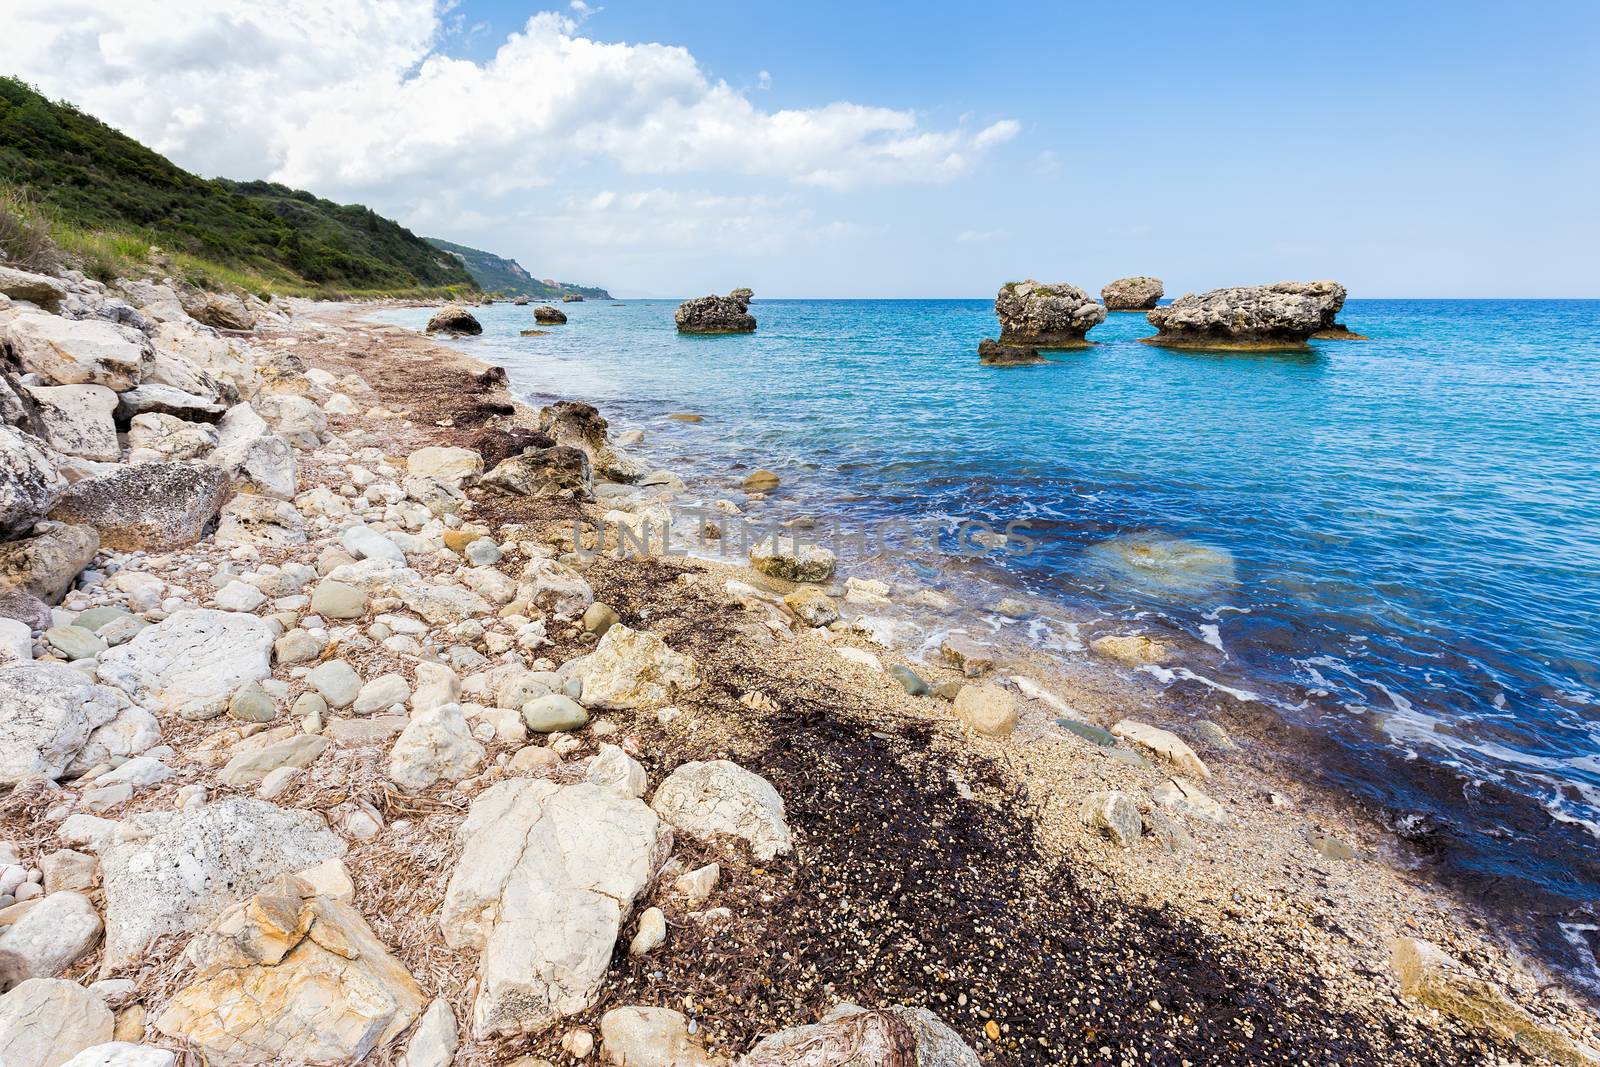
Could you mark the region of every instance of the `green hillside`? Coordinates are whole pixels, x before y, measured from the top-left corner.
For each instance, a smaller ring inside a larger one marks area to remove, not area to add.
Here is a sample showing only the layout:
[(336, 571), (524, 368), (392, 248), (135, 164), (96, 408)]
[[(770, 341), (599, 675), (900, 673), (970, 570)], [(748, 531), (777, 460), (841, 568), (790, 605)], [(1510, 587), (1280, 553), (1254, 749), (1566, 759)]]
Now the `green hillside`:
[(536, 298), (557, 299), (567, 295), (577, 295), (592, 299), (612, 300), (606, 289), (538, 279), (513, 259), (504, 258), (491, 253), (435, 238), (426, 238), (427, 242), (459, 259), (480, 288), (487, 292), (496, 292), (511, 296), (521, 295)]
[(474, 289), (474, 282), (458, 260), (439, 253), (404, 227), (360, 205), (340, 206), (300, 191), (264, 182), (239, 183), (200, 178), (69, 104), (52, 102), (16, 78), (0, 77), (0, 184), (7, 186), (1, 210), (39, 215), (68, 258), (102, 279), (139, 271), (154, 244), (185, 274), (201, 284), (229, 283), (256, 291), (325, 295)]

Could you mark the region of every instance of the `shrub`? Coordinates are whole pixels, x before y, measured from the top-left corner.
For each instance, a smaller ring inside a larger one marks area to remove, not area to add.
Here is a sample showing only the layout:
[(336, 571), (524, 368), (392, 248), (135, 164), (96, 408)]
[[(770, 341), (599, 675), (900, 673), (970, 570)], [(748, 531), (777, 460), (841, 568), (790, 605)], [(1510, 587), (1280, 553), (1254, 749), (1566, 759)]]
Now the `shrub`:
[(60, 267), (60, 251), (50, 236), (48, 225), (23, 191), (0, 186), (0, 259), (20, 269), (38, 272), (52, 271)]

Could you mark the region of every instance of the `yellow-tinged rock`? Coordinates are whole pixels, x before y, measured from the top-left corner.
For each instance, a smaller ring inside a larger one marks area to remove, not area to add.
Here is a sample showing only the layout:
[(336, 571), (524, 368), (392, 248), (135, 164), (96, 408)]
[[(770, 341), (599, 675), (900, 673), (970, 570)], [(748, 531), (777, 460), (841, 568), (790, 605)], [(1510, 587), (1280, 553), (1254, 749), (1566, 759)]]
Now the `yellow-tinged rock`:
[(1135, 668), (1147, 665), (1159, 665), (1167, 662), (1175, 656), (1173, 650), (1166, 644), (1142, 634), (1111, 635), (1095, 638), (1090, 643), (1091, 649), (1100, 656)]
[(350, 905), (315, 894), (306, 881), (285, 878), (224, 914), (213, 929), (193, 939), (186, 955), (195, 970), (195, 980), (176, 994), (154, 1025), (161, 1033), (193, 1043), (212, 1064), (262, 1064), (304, 1060), (360, 1060), (407, 1029), (426, 1003), (420, 989)]

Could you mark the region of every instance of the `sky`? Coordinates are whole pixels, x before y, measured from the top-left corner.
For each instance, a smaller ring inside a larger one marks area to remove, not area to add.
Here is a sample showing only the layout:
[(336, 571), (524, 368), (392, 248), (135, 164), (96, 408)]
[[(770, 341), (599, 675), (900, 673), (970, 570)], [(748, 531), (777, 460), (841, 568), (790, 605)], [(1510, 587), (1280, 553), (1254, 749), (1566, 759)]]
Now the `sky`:
[(418, 231), (514, 257), (538, 276), (609, 287), (618, 296), (684, 296), (748, 285), (765, 297), (980, 297), (1024, 276), (1091, 289), (1130, 273), (1163, 277), (1168, 294), (1286, 279), (1337, 278), (1357, 297), (1600, 297), (1600, 4), (1551, 2), (1520, 8), (1470, 2), (1028, 4), (599, 0), (0, 0), (0, 68), (74, 103), (202, 175), (277, 180), (341, 202), (362, 202)]

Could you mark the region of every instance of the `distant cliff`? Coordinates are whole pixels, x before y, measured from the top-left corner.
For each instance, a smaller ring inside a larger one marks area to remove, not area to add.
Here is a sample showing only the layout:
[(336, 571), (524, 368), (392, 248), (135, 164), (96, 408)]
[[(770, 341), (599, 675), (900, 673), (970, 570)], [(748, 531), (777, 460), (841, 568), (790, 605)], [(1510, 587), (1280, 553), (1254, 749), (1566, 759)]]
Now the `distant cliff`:
[(604, 288), (582, 286), (571, 283), (536, 278), (515, 260), (436, 238), (425, 238), (431, 245), (458, 258), (478, 286), (486, 292), (499, 292), (511, 296), (521, 295), (542, 298), (558, 298), (569, 295), (577, 295), (592, 299), (613, 299)]

